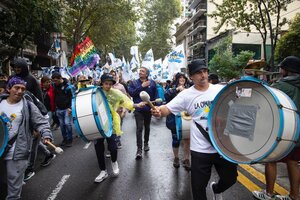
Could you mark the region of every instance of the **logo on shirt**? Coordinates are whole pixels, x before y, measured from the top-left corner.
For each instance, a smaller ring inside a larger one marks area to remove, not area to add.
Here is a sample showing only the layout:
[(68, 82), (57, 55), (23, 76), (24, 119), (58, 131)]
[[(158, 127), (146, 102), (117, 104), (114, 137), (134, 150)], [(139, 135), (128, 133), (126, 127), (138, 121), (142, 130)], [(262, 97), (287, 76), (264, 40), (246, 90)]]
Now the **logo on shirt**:
[(195, 115), (200, 118), (200, 120), (206, 119), (208, 118), (208, 114), (210, 110), (210, 107), (212, 103), (212, 101), (203, 101), (205, 102), (200, 102), (199, 104), (199, 102), (194, 104), (194, 109), (196, 110)]

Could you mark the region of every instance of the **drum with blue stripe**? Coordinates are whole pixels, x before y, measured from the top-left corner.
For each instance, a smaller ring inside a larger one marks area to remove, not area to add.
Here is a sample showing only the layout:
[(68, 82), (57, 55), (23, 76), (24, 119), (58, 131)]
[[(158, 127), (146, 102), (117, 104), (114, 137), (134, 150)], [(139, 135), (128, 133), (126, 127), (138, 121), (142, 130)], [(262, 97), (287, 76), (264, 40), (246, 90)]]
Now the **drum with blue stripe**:
[(185, 112), (180, 112), (182, 113), (178, 114), (175, 116), (176, 132), (178, 140), (187, 139), (191, 138), (190, 137), (190, 127), (192, 120), (191, 116), (190, 116)]
[(293, 102), (286, 94), (279, 90), (268, 86), (261, 81), (251, 77), (247, 77), (229, 84), (220, 91), (214, 100), (210, 110), (208, 124), (210, 137), (214, 146), (221, 155), (231, 162), (248, 164), (260, 162), (269, 162), (279, 160), (287, 155), (295, 146), (296, 142), (299, 138), (300, 129), (299, 124), (299, 117), (296, 111), (297, 109)]
[(8, 138), (8, 132), (6, 124), (3, 118), (0, 115), (0, 157), (1, 157), (4, 151), (6, 146), (7, 146)]
[(109, 107), (108, 102), (104, 93), (101, 88), (92, 86), (87, 88), (80, 89), (78, 93), (73, 97), (72, 102), (72, 113), (73, 119), (78, 135), (86, 142), (87, 142), (101, 138), (111, 137), (112, 133), (112, 118)]

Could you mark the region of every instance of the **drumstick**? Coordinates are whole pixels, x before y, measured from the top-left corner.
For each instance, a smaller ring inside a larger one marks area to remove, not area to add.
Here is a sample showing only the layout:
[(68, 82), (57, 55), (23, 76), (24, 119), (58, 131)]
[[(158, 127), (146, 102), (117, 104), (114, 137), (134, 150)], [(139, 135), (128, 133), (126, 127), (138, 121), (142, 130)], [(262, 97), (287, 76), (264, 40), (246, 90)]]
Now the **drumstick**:
[(147, 103), (151, 108), (155, 109), (155, 108), (151, 101), (150, 102), (150, 97), (148, 93), (144, 91), (141, 91), (140, 93), (140, 97), (142, 100), (143, 101)]
[(46, 141), (46, 145), (47, 144), (53, 148), (57, 154), (62, 154), (63, 153), (63, 149), (59, 147), (57, 147), (52, 143), (50, 141)]

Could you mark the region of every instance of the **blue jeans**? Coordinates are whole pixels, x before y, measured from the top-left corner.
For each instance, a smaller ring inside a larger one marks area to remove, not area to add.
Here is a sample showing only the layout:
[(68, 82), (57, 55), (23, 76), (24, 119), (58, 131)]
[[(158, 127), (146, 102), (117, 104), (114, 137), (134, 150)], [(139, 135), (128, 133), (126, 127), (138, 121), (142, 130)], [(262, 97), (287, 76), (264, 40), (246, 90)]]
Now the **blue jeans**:
[(70, 116), (67, 111), (67, 109), (62, 110), (58, 109), (57, 108), (56, 113), (60, 123), (60, 127), (64, 142), (65, 141), (72, 141), (73, 137), (72, 136), (72, 125), (71, 123), (72, 117), (71, 113)]

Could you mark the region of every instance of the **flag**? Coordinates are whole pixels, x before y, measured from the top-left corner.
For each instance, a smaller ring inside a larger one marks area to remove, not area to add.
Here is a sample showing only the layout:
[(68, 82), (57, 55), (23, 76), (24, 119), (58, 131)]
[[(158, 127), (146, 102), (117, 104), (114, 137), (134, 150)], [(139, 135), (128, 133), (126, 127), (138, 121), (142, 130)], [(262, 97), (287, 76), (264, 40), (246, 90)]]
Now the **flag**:
[(148, 70), (149, 68), (150, 73), (150, 75), (153, 70), (154, 61), (154, 57), (152, 49), (150, 49), (150, 51), (149, 49), (147, 53), (146, 53), (142, 62), (142, 66), (147, 68)]

